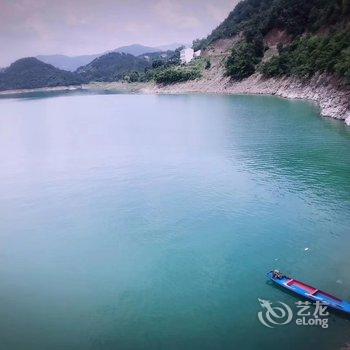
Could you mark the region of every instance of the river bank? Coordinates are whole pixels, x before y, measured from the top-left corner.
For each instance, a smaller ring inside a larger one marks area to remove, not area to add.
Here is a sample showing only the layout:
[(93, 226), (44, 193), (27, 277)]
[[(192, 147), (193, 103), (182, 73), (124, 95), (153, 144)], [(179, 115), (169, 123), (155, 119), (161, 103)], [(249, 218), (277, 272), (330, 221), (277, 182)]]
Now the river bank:
[(77, 91), (81, 90), (85, 91), (114, 92), (157, 94), (211, 93), (214, 94), (251, 94), (274, 95), (285, 98), (310, 100), (319, 105), (321, 116), (344, 120), (347, 125), (350, 125), (350, 91), (341, 88), (333, 78), (328, 76), (316, 76), (308, 82), (304, 82), (293, 78), (263, 79), (259, 74), (255, 74), (248, 78), (238, 82), (233, 82), (222, 74), (218, 74), (217, 70), (210, 70), (204, 74), (202, 79), (162, 86), (150, 82), (144, 83), (138, 82), (134, 83), (120, 82), (98, 82), (82, 85), (32, 89), (10, 90), (0, 92), (0, 96), (3, 96), (36, 92), (54, 92)]
[(272, 79), (262, 79), (260, 75), (256, 74), (240, 82), (233, 82), (221, 75), (216, 75), (193, 81), (162, 86), (151, 83), (94, 83), (82, 87), (89, 90), (122, 91), (145, 93), (170, 94), (195, 93), (234, 94), (251, 94), (274, 95), (285, 98), (310, 100), (314, 102), (319, 106), (321, 115), (327, 117), (344, 120), (350, 126), (350, 91), (343, 90), (336, 87), (336, 83), (331, 77), (323, 76), (317, 76), (307, 83), (292, 78)]
[(343, 120), (350, 126), (350, 91), (337, 89), (329, 77), (316, 77), (307, 83), (304, 83), (299, 80), (291, 78), (273, 79), (262, 79), (260, 75), (256, 74), (240, 82), (232, 82), (225, 78), (215, 81), (206, 82), (204, 81), (196, 81), (160, 87), (154, 86), (145, 90), (146, 92), (167, 93), (204, 93), (243, 94), (251, 94), (274, 95), (285, 98), (310, 100), (318, 104), (322, 116)]

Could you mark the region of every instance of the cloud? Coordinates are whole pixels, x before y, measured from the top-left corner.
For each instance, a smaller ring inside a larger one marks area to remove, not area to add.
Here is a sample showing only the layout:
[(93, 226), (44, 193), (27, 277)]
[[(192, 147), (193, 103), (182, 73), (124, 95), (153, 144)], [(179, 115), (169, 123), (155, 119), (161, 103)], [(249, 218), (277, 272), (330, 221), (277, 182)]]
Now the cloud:
[(215, 21), (219, 23), (221, 22), (228, 16), (229, 12), (233, 10), (240, 0), (234, 0), (219, 6), (218, 5), (218, 4), (209, 3), (205, 5), (208, 15), (212, 17)]
[(183, 7), (181, 3), (168, 0), (160, 0), (155, 3), (154, 7), (155, 13), (160, 21), (169, 25), (177, 26), (177, 28), (188, 29), (192, 29), (200, 26), (201, 23), (198, 18), (187, 14), (186, 8)]

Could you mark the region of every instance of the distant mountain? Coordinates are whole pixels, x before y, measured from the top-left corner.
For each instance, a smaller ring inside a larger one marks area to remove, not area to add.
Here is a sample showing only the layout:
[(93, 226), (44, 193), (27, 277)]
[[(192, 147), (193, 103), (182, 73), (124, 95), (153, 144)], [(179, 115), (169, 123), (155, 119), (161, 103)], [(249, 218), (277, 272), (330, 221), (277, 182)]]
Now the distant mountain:
[(0, 74), (0, 90), (25, 89), (45, 87), (51, 87), (81, 84), (81, 78), (76, 74), (71, 72), (60, 70), (33, 57), (19, 59), (6, 68)]
[(161, 51), (166, 51), (170, 50), (173, 51), (182, 46), (189, 47), (191, 47), (191, 44), (181, 43), (176, 42), (171, 44), (158, 46), (156, 48)]
[(36, 56), (36, 58), (43, 62), (50, 64), (60, 69), (71, 71), (75, 71), (78, 67), (85, 65), (89, 63), (96, 58), (100, 56), (100, 54), (89, 55), (71, 56), (61, 55), (58, 54), (54, 55), (42, 55)]
[(115, 52), (111, 52), (97, 58), (88, 64), (77, 69), (76, 73), (80, 75), (85, 81), (108, 81), (106, 82), (121, 80), (127, 73), (136, 72), (144, 72), (145, 68), (150, 67), (151, 63), (147, 60), (141, 57), (136, 57), (130, 54), (124, 53)]
[[(95, 54), (90, 55), (70, 56), (62, 55), (58, 54), (50, 55), (41, 55), (35, 57), (44, 62), (52, 65), (60, 69), (67, 70), (72, 72), (79, 68), (79, 67), (87, 65), (95, 59), (107, 53), (106, 51), (105, 53)], [(109, 51), (110, 52), (122, 52), (138, 56), (148, 52), (158, 52), (162, 50), (154, 47), (145, 46), (138, 44), (132, 44), (134, 45), (123, 46), (113, 50)]]
[(134, 45), (123, 46), (116, 49), (111, 52), (122, 52), (136, 56), (138, 56), (146, 53), (155, 52), (163, 51), (159, 49), (160, 48), (146, 46), (138, 44), (132, 44)]
[(62, 55), (58, 54), (50, 55), (39, 55), (35, 57), (44, 62), (52, 65), (60, 69), (71, 71), (75, 71), (76, 69), (80, 67), (88, 64), (97, 58), (109, 52), (122, 52), (137, 56), (147, 53), (166, 51), (170, 50), (174, 50), (183, 44), (175, 43), (172, 44), (155, 47), (146, 46), (138, 44), (134, 44), (120, 47), (110, 51), (98, 54), (87, 55), (73, 56)]

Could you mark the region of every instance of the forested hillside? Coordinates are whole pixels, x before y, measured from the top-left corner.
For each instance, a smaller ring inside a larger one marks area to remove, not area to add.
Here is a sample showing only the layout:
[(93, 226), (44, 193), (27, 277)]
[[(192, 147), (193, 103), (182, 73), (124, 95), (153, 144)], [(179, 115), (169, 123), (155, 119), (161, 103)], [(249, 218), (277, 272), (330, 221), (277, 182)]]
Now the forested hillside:
[(96, 82), (110, 82), (122, 80), (127, 81), (148, 81), (154, 79), (155, 74), (171, 66), (179, 65), (179, 52), (169, 51), (164, 52), (156, 52), (143, 54), (137, 57), (130, 54), (113, 52), (100, 56), (88, 64), (78, 68), (75, 72), (71, 72), (59, 69), (49, 64), (43, 62), (34, 57), (24, 58), (16, 61), (7, 68), (0, 70), (0, 90), (27, 89), (72, 85), (78, 85), (83, 83)]
[[(231, 54), (226, 63), (226, 72), (234, 79), (240, 80), (249, 76), (258, 70), (268, 77), (286, 75), (297, 76), (301, 78), (308, 78), (317, 72), (327, 72), (343, 78), (345, 82), (350, 83), (350, 28), (349, 24), (350, 8), (350, 0), (245, 0), (240, 2), (224, 21), (205, 39), (194, 41), (194, 49), (204, 49), (219, 40), (239, 35), (241, 40), (232, 49)], [(282, 31), (289, 39), (288, 44), (278, 44), (278, 51), (271, 60), (265, 60), (261, 63), (265, 53), (269, 48), (265, 39), (272, 30)]]
[(0, 90), (23, 89), (28, 89), (44, 87), (51, 87), (73, 85), (80, 84), (82, 80), (78, 75), (71, 72), (60, 70), (33, 57), (29, 57), (18, 60), (5, 69), (0, 74)]
[(76, 72), (87, 82), (94, 81), (104, 81), (108, 82), (115, 81), (122, 79), (127, 73), (138, 72), (143, 72), (146, 68), (151, 66), (151, 63), (143, 57), (136, 57), (130, 54), (112, 52), (97, 58), (87, 65), (82, 67), (78, 68)]

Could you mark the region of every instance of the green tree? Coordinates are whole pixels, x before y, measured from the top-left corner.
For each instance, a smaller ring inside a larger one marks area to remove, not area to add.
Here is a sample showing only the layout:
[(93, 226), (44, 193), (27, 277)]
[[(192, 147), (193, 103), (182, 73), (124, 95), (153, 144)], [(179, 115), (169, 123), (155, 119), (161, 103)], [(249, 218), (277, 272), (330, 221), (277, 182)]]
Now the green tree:
[(255, 66), (259, 61), (256, 56), (253, 44), (250, 44), (245, 42), (241, 42), (232, 49), (231, 54), (228, 59), (226, 63), (226, 73), (234, 79), (237, 80), (241, 80), (249, 76), (255, 72)]

